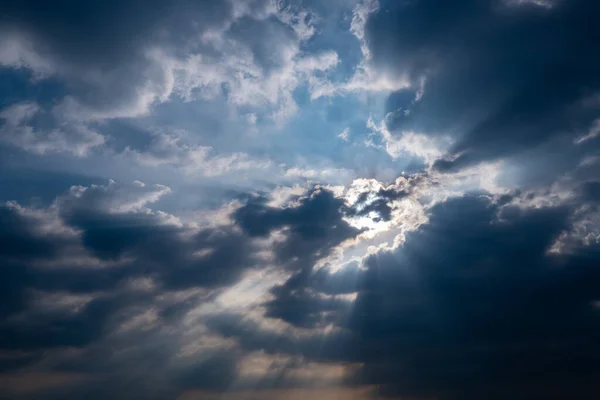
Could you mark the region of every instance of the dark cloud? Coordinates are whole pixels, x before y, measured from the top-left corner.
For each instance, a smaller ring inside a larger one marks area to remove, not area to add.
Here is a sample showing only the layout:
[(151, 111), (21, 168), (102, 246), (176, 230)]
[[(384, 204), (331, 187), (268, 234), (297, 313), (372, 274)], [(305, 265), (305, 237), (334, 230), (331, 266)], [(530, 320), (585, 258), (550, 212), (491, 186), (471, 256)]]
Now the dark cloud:
[(465, 196), (436, 206), (432, 211), (429, 224), (409, 234), (403, 246), (393, 251), (382, 251), (367, 258), (364, 263), (367, 269), (346, 327), (356, 335), (360, 357), (366, 363), (354, 377), (355, 383), (380, 385), (383, 395), (412, 398), (461, 399), (479, 399), (595, 398), (600, 394), (593, 384), (598, 377), (597, 363), (600, 351), (595, 337), (600, 333), (599, 309), (593, 305), (600, 295), (599, 247), (584, 247), (569, 256), (546, 253), (560, 234), (570, 226), (570, 210), (561, 207), (526, 210), (491, 202), (488, 197)]
[(238, 374), (237, 365), (239, 354), (223, 352), (211, 355), (204, 359), (186, 368), (178, 378), (178, 386), (187, 389), (205, 389), (213, 391), (225, 391), (233, 384), (234, 384)]
[(20, 215), (15, 207), (3, 205), (0, 208), (0, 271), (2, 275), (0, 282), (0, 291), (2, 295), (2, 301), (0, 307), (0, 317), (4, 317), (20, 309), (26, 301), (23, 285), (33, 279), (28, 269), (28, 263), (45, 258), (52, 258), (58, 255), (60, 249), (65, 243), (64, 239), (59, 236), (54, 237), (41, 234), (37, 231), (35, 219), (25, 217)]
[[(6, 370), (41, 362), (46, 352), (68, 348), (76, 348), (82, 351), (106, 342), (125, 324), (135, 321), (136, 315), (149, 311), (156, 314), (158, 319), (176, 323), (192, 305), (203, 300), (190, 295), (170, 300), (157, 300), (170, 292), (188, 289), (201, 289), (213, 291), (236, 282), (245, 270), (261, 266), (255, 257), (256, 250), (250, 238), (228, 227), (192, 230), (164, 221), (164, 215), (144, 209), (113, 210), (116, 205), (155, 194), (154, 189), (137, 184), (130, 188), (112, 184), (75, 189), (55, 201), (52, 208), (36, 209), (23, 208), (13, 202), (0, 207), (0, 352), (18, 352), (15, 356), (0, 360), (0, 369)], [(67, 372), (79, 372), (93, 364), (103, 365), (102, 357), (96, 356), (83, 361), (78, 368), (67, 368)], [(139, 290), (128, 288), (137, 279), (151, 279), (154, 286)], [(110, 348), (121, 348), (125, 344), (117, 343)], [(137, 347), (144, 341), (137, 335)], [(153, 354), (152, 345), (144, 353)]]
[[(337, 324), (344, 331), (299, 339), (264, 330), (238, 316), (217, 315), (207, 323), (210, 328), (227, 337), (235, 337), (245, 349), (304, 356), (311, 360), (363, 363), (362, 367), (350, 374), (348, 384), (378, 386), (380, 396), (449, 400), (489, 398), (543, 399), (554, 398), (594, 399), (599, 395), (595, 382), (600, 376), (597, 367), (600, 351), (596, 338), (600, 332), (600, 270), (600, 247), (579, 243), (567, 253), (550, 253), (556, 241), (577, 222), (574, 213), (587, 199), (588, 186), (572, 204), (540, 208), (516, 207), (520, 199), (533, 198), (518, 191), (498, 198), (480, 195), (468, 195), (438, 204), (431, 210), (429, 223), (408, 234), (405, 243), (396, 250), (383, 250), (367, 257), (362, 268), (355, 264), (336, 272), (328, 267), (295, 275), (283, 285), (274, 289), (275, 299), (267, 305), (267, 316), (281, 319), (297, 326), (319, 326), (316, 322)], [(357, 292), (356, 302), (344, 306), (333, 306), (333, 298), (319, 297), (317, 293), (338, 294)]]
[(237, 210), (235, 216), (241, 227), (252, 236), (266, 236), (273, 231), (284, 229), (285, 239), (275, 244), (273, 248), (277, 263), (286, 269), (294, 272), (293, 276), (283, 284), (272, 289), (275, 298), (265, 304), (267, 317), (278, 318), (297, 326), (312, 327), (328, 322), (327, 313), (340, 310), (348, 307), (348, 302), (332, 298), (324, 298), (306, 291), (306, 284), (311, 275), (316, 262), (330, 254), (333, 249), (344, 241), (358, 235), (361, 231), (350, 226), (343, 218), (344, 199), (335, 198), (332, 192), (322, 189), (316, 189), (299, 200), (299, 205), (295, 207), (283, 208), (268, 207), (259, 199)]
[(64, 312), (49, 313), (39, 316), (32, 316), (30, 320), (24, 323), (14, 324), (5, 321), (0, 331), (0, 349), (36, 350), (70, 346), (75, 347), (85, 346), (103, 337), (105, 325), (109, 317), (119, 309), (125, 305), (123, 301), (116, 304), (112, 301), (104, 299), (97, 299), (84, 306), (82, 310), (76, 313)]
[(124, 214), (118, 215), (92, 214), (73, 216), (68, 222), (82, 230), (82, 242), (94, 255), (104, 260), (119, 260), (120, 258), (135, 257), (136, 259), (129, 267), (125, 267), (129, 276), (146, 275), (154, 277), (165, 286), (174, 289), (179, 288), (220, 286), (233, 283), (244, 269), (253, 265), (256, 261), (253, 255), (252, 245), (247, 238), (226, 228), (206, 229), (188, 238), (183, 237), (190, 232), (179, 227), (165, 224), (159, 217), (142, 214)]
[(486, 160), (510, 156), (535, 147), (558, 135), (565, 138), (554, 146), (554, 152), (569, 153), (558, 158), (576, 157), (573, 141), (588, 132), (599, 112), (597, 102), (592, 100), (600, 88), (599, 59), (596, 48), (600, 33), (595, 16), (600, 10), (596, 3), (583, 0), (547, 2), (553, 6), (542, 6), (534, 2), (465, 0), (441, 5), (434, 1), (421, 0), (408, 2), (381, 1), (380, 11), (369, 18), (366, 28), (366, 36), (375, 67), (389, 74), (409, 77), (416, 85), (423, 76), (426, 81), (424, 95), (416, 102), (415, 96), (399, 93), (389, 98), (388, 111), (393, 113), (388, 122), (391, 130), (421, 132), (431, 135), (450, 135), (456, 139), (447, 159), (435, 164), (440, 171), (451, 171)]
[(279, 263), (292, 271), (314, 266), (314, 262), (328, 254), (336, 246), (360, 233), (358, 229), (352, 227), (342, 219), (343, 215), (344, 199), (336, 198), (331, 191), (317, 188), (299, 200), (299, 206), (286, 208), (268, 207), (261, 198), (250, 202), (235, 212), (235, 218), (243, 230), (251, 236), (267, 236), (272, 232), (282, 229), (285, 233), (285, 240), (275, 245), (275, 254)]
[(36, 220), (19, 214), (16, 206), (1, 205), (0, 208), (0, 223), (2, 228), (0, 231), (0, 253), (1, 259), (5, 262), (15, 259), (22, 261), (28, 261), (45, 257), (52, 257), (57, 255), (58, 250), (61, 246), (61, 242), (63, 238), (57, 235), (54, 237), (41, 234), (36, 229)]
[(275, 299), (265, 304), (267, 310), (265, 316), (269, 318), (278, 318), (291, 324), (298, 327), (308, 328), (323, 327), (329, 324), (336, 322), (340, 314), (349, 309), (352, 303), (350, 301), (333, 297), (322, 297), (317, 293), (312, 293), (304, 289), (299, 289), (291, 290), (286, 286), (277, 287), (272, 290)]
[(357, 349), (353, 347), (355, 343), (349, 334), (341, 331), (330, 333), (315, 333), (314, 335), (298, 336), (290, 332), (279, 332), (263, 328), (251, 320), (245, 319), (242, 315), (223, 313), (206, 319), (206, 325), (212, 331), (224, 337), (237, 340), (241, 347), (247, 351), (261, 351), (273, 355), (280, 354), (303, 357), (307, 360), (326, 362), (345, 362), (358, 360), (357, 355)]
[[(331, 362), (362, 363), (362, 367), (350, 373), (347, 383), (353, 385), (376, 385), (381, 397), (448, 400), (461, 399), (561, 399), (565, 398), (594, 399), (600, 394), (595, 383), (600, 376), (597, 367), (600, 351), (596, 338), (600, 332), (598, 300), (600, 296), (600, 247), (581, 244), (567, 253), (549, 253), (558, 238), (575, 223), (573, 211), (579, 208), (580, 200), (570, 205), (537, 208), (517, 207), (518, 199), (528, 197), (518, 192), (495, 199), (490, 196), (467, 195), (438, 204), (431, 211), (429, 223), (408, 234), (405, 243), (396, 250), (382, 250), (365, 258), (363, 268), (348, 264), (347, 269), (334, 272), (328, 267), (295, 275), (284, 285), (273, 290), (277, 313), (267, 314), (300, 326), (315, 326), (314, 317), (325, 310), (338, 312), (338, 317), (330, 321), (343, 330), (300, 338), (267, 330), (239, 316), (222, 314), (209, 319), (207, 326), (225, 337), (234, 338), (247, 350), (262, 350), (272, 354), (302, 355), (305, 359)], [(318, 304), (317, 292), (335, 294), (358, 292), (356, 301), (348, 307), (331, 307), (331, 303)]]
[[(107, 185), (74, 189), (54, 203), (55, 217), (78, 232), (74, 237), (53, 226), (47, 209), (34, 211), (9, 204), (1, 209), (2, 310), (0, 349), (18, 353), (0, 362), (0, 367), (6, 371), (44, 361), (44, 353), (53, 349), (78, 348), (81, 353), (53, 366), (54, 371), (101, 373), (115, 371), (110, 388), (87, 383), (73, 389), (76, 398), (104, 395), (126, 397), (150, 391), (169, 398), (185, 388), (224, 391), (237, 381), (239, 358), (248, 352), (263, 351), (267, 354), (283, 354), (309, 361), (364, 365), (349, 375), (348, 385), (378, 385), (381, 395), (441, 399), (549, 398), (547, 393), (556, 393), (556, 398), (593, 398), (599, 350), (595, 338), (600, 332), (598, 313), (600, 248), (575, 242), (566, 254), (547, 253), (557, 239), (572, 228), (574, 211), (594, 200), (594, 182), (582, 186), (572, 205), (523, 209), (513, 204), (535, 200), (517, 191), (501, 197), (467, 195), (438, 204), (431, 210), (429, 222), (407, 236), (404, 244), (396, 250), (383, 250), (336, 270), (329, 264), (316, 270), (315, 263), (344, 241), (361, 233), (344, 222), (344, 202), (325, 189), (315, 189), (302, 196), (294, 206), (282, 208), (268, 206), (264, 200), (252, 198), (233, 214), (238, 228), (209, 228), (193, 233), (142, 206), (165, 187)], [(297, 327), (320, 328), (334, 324), (336, 331), (299, 336), (270, 330), (241, 316), (225, 313), (204, 317), (202, 323), (212, 332), (239, 344), (238, 350), (212, 353), (192, 362), (192, 357), (160, 371), (177, 350), (177, 331), (161, 329), (164, 323), (177, 324), (194, 305), (211, 298), (183, 298), (166, 302), (156, 300), (169, 291), (202, 288), (213, 290), (234, 283), (245, 269), (261, 266), (251, 243), (258, 237), (265, 238), (277, 230), (283, 236), (273, 244), (274, 260), (293, 276), (271, 290), (272, 299), (264, 304), (266, 321), (277, 318)], [(68, 255), (79, 245), (102, 262), (129, 260), (118, 266), (97, 268), (40, 266), (39, 262)], [(65, 293), (89, 297), (75, 311), (35, 300), (35, 293)], [(156, 324), (115, 335), (120, 328), (151, 309), (158, 317)], [(132, 292), (125, 287), (133, 278), (152, 278), (159, 291)], [(399, 185), (377, 191), (377, 195), (400, 199)], [(157, 377), (138, 391), (130, 387), (132, 380)], [(110, 349), (131, 349), (121, 355), (107, 358)], [(272, 377), (271, 384), (284, 384), (285, 379)], [(356, 301), (341, 296), (356, 293)], [(136, 365), (150, 366), (136, 371)]]
[[(1, 278), (0, 351), (15, 353), (0, 360), (0, 370), (37, 366), (55, 372), (92, 374), (95, 381), (68, 387), (73, 398), (128, 398), (148, 392), (148, 398), (169, 398), (186, 389), (225, 390), (238, 378), (237, 363), (243, 353), (216, 351), (210, 358), (185, 359), (167, 368), (163, 368), (180, 349), (177, 344), (183, 332), (164, 330), (164, 324), (178, 325), (191, 309), (214, 298), (212, 294), (236, 282), (247, 269), (263, 267), (254, 238), (283, 228), (282, 239), (271, 248), (277, 261), (300, 277), (307, 270), (316, 289), (313, 294), (293, 292), (282, 286), (273, 290), (276, 300), (265, 305), (269, 315), (279, 318), (293, 317), (292, 309), (309, 317), (292, 322), (298, 325), (315, 326), (327, 319), (327, 313), (347, 309), (350, 302), (330, 296), (351, 292), (348, 273), (311, 272), (314, 263), (343, 241), (359, 234), (342, 219), (342, 201), (326, 190), (316, 189), (301, 197), (296, 207), (285, 208), (269, 207), (253, 198), (233, 215), (239, 225), (194, 230), (169, 220), (168, 215), (152, 211), (144, 206), (167, 192), (164, 186), (148, 186), (138, 182), (129, 186), (112, 183), (74, 188), (55, 200), (49, 208), (24, 208), (12, 202), (0, 208), (0, 244)], [(129, 387), (132, 380), (156, 377), (155, 381), (136, 390)], [(131, 286), (136, 279), (151, 279), (152, 286), (136, 289)], [(204, 289), (203, 295), (168, 296), (190, 289)], [(225, 337), (237, 337), (233, 331), (228, 333), (221, 319), (214, 322)], [(297, 345), (308, 350), (314, 342), (296, 343), (292, 340), (283, 347), (288, 350)], [(74, 354), (51, 358), (48, 354), (62, 354), (65, 349), (78, 349)], [(65, 392), (60, 390), (44, 393), (50, 398), (60, 398)], [(251, 351), (249, 338), (244, 338), (243, 351)], [(118, 348), (124, 352), (109, 357)], [(140, 317), (148, 313), (156, 317)], [(79, 261), (71, 266), (73, 257)]]
[(295, 274), (282, 285), (274, 287), (271, 291), (275, 298), (265, 303), (266, 309), (265, 317), (278, 318), (298, 327), (309, 328), (322, 327), (332, 324), (339, 324), (341, 320), (346, 317), (353, 305), (353, 301), (339, 296), (356, 293), (364, 276), (364, 271), (360, 269), (357, 263), (352, 263), (335, 272), (329, 264), (320, 268), (308, 268)]

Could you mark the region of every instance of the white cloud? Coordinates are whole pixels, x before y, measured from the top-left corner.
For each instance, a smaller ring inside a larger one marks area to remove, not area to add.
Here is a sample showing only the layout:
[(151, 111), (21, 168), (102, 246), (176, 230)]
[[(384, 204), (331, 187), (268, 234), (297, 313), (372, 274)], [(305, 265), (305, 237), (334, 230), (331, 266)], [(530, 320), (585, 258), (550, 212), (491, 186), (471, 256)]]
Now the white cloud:
[[(408, 154), (412, 154), (422, 158), (426, 163), (430, 165), (436, 160), (440, 158), (449, 144), (449, 139), (443, 138), (437, 140), (425, 135), (409, 131), (396, 135), (392, 135), (387, 126), (385, 119), (378, 124), (370, 117), (367, 123), (367, 128), (371, 130), (373, 134), (379, 135), (383, 143), (383, 147), (390, 156), (395, 159)], [(367, 145), (372, 146), (376, 146), (368, 140)]]
[(532, 4), (540, 7), (547, 8), (549, 9), (554, 7), (556, 2), (556, 0), (506, 0), (506, 2), (510, 5), (517, 5)]
[[(380, 191), (406, 193), (397, 199), (387, 199), (387, 204), (391, 210), (391, 217), (389, 221), (373, 219), (380, 216), (375, 214), (369, 215), (348, 217), (347, 221), (353, 226), (360, 229), (369, 229), (358, 238), (362, 241), (371, 241), (376, 238), (380, 238), (376, 245), (381, 245), (385, 238), (391, 235), (394, 247), (399, 246), (404, 240), (406, 233), (415, 230), (420, 226), (428, 221), (426, 214), (426, 206), (419, 201), (420, 197), (424, 195), (430, 195), (430, 179), (423, 179), (417, 184), (412, 183), (417, 176), (411, 178), (399, 177), (391, 185), (386, 185), (375, 179), (368, 179), (362, 178), (354, 180), (348, 187), (343, 196), (349, 205), (354, 205), (361, 199), (363, 207), (380, 198)], [(361, 198), (366, 194), (367, 198)], [(386, 243), (383, 247), (389, 247)]]
[[(311, 91), (320, 92), (327, 86), (326, 79), (317, 77), (314, 73), (328, 70), (338, 65), (337, 53), (329, 51), (313, 55), (305, 55), (300, 47), (315, 35), (315, 15), (298, 7), (285, 6), (279, 1), (241, 2), (235, 1), (231, 12), (222, 20), (195, 26), (195, 34), (190, 35), (188, 42), (159, 40), (145, 44), (131, 54), (131, 59), (117, 60), (108, 67), (62, 58), (55, 54), (41, 52), (43, 38), (29, 41), (26, 32), (16, 31), (2, 32), (0, 43), (0, 65), (15, 68), (28, 68), (38, 77), (55, 76), (85, 89), (84, 93), (72, 94), (60, 104), (60, 112), (74, 120), (84, 121), (136, 117), (148, 114), (152, 106), (169, 100), (173, 94), (189, 100), (222, 96), (225, 89), (227, 99), (232, 106), (266, 108), (272, 118), (280, 122), (296, 112), (297, 107), (291, 93), (303, 82), (310, 82)], [(175, 34), (180, 27), (166, 25), (164, 35)]]
[(0, 118), (4, 120), (6, 124), (12, 126), (16, 126), (21, 125), (25, 122), (32, 118), (35, 114), (39, 112), (40, 110), (39, 106), (35, 103), (29, 102), (25, 102), (16, 104), (5, 109), (0, 112)]
[(345, 128), (341, 133), (336, 136), (341, 139), (343, 142), (347, 142), (349, 139), (350, 130), (349, 128)]
[[(288, 8), (270, 14), (258, 16), (263, 19), (252, 22), (266, 26), (272, 25), (272, 29), (292, 29), (294, 36), (273, 33), (271, 37), (247, 38), (235, 36), (229, 30), (210, 35), (210, 44), (214, 50), (213, 54), (192, 54), (182, 59), (171, 59), (167, 62), (175, 77), (175, 92), (190, 101), (197, 97), (211, 99), (222, 95), (225, 87), (227, 101), (234, 107), (251, 107), (263, 112), (270, 110), (270, 117), (277, 122), (282, 122), (297, 112), (297, 105), (292, 94), (302, 83), (307, 82), (313, 99), (332, 93), (331, 84), (321, 73), (335, 68), (339, 61), (338, 54), (331, 50), (312, 55), (305, 55), (300, 47), (316, 33), (305, 11), (293, 14)], [(268, 52), (278, 55), (275, 68), (266, 68), (262, 65), (254, 41), (263, 41), (268, 39), (270, 44)]]
[(226, 155), (219, 155), (212, 157), (207, 157), (202, 154), (196, 159), (194, 159), (195, 163), (189, 168), (184, 169), (189, 173), (193, 173), (199, 170), (206, 176), (216, 176), (231, 172), (264, 169), (271, 167), (272, 163), (268, 160), (259, 160), (251, 158), (248, 154), (238, 152)]
[(262, 159), (254, 159), (245, 153), (238, 152), (227, 154), (214, 154), (214, 150), (210, 147), (184, 143), (185, 132), (178, 133), (159, 133), (155, 134), (151, 148), (143, 152), (129, 148), (125, 150), (124, 155), (132, 156), (136, 161), (142, 165), (153, 167), (167, 165), (175, 167), (190, 175), (198, 174), (203, 176), (212, 177), (234, 172), (269, 168), (273, 165), (270, 160)]
[(600, 136), (600, 119), (596, 120), (595, 120), (592, 126), (586, 135), (580, 137), (575, 140), (574, 143), (578, 145), (588, 141), (596, 138)]
[(371, 55), (365, 36), (365, 28), (369, 15), (378, 11), (380, 6), (379, 1), (377, 0), (364, 0), (357, 4), (353, 10), (352, 18), (350, 27), (350, 31), (360, 42), (362, 55), (365, 59), (369, 59)]
[(266, 204), (272, 207), (282, 207), (297, 206), (296, 200), (307, 191), (306, 187), (299, 185), (295, 185), (293, 186), (278, 186), (271, 192), (269, 196), (269, 200)]
[[(90, 150), (105, 143), (105, 138), (82, 122), (59, 118), (54, 112), (48, 113), (41, 109), (38, 104), (31, 102), (25, 102), (12, 105), (0, 111), (0, 118), (4, 123), (0, 130), (0, 141), (36, 154), (58, 153), (62, 152), (81, 157), (87, 155)], [(34, 117), (45, 115), (55, 120), (55, 127), (36, 127)]]
[(350, 31), (359, 41), (363, 58), (357, 67), (353, 76), (341, 88), (342, 91), (348, 91), (389, 92), (398, 90), (404, 88), (410, 87), (410, 83), (408, 79), (404, 77), (396, 77), (388, 76), (384, 73), (374, 68), (371, 64), (371, 55), (365, 32), (365, 27), (368, 19), (371, 14), (379, 11), (380, 4), (378, 0), (362, 0), (353, 10)]
[(347, 183), (356, 177), (355, 171), (343, 168), (330, 168), (332, 167), (314, 168), (291, 167), (285, 169), (283, 175), (289, 178), (299, 178), (308, 180), (314, 182), (341, 183)]
[[(174, 95), (189, 101), (198, 99), (226, 101), (233, 107), (249, 114), (249, 124), (254, 125), (265, 116), (280, 126), (299, 110), (292, 93), (305, 84), (313, 100), (349, 92), (392, 91), (408, 85), (406, 80), (384, 76), (369, 66), (370, 56), (364, 33), (366, 19), (379, 8), (378, 1), (366, 0), (354, 7), (350, 30), (360, 42), (363, 59), (352, 77), (344, 82), (333, 81), (329, 75), (340, 63), (339, 55), (332, 49), (307, 54), (304, 46), (317, 35), (317, 25), (323, 21), (316, 15), (297, 6), (286, 6), (277, 1), (253, 2), (233, 2), (233, 11), (224, 19), (202, 27), (184, 43), (157, 40), (146, 44), (129, 60), (116, 62), (108, 68), (76, 63), (49, 53), (40, 52), (41, 43), (28, 40), (25, 32), (3, 32), (0, 47), (0, 64), (14, 68), (27, 68), (40, 78), (53, 76), (82, 89), (84, 93), (69, 93), (51, 111), (57, 121), (57, 128), (41, 132), (26, 124), (12, 125), (12, 133), (4, 132), (5, 141), (35, 153), (68, 152), (84, 157), (92, 148), (105, 144), (105, 139), (92, 128), (91, 124), (117, 118), (133, 118), (149, 114), (154, 105), (169, 101)], [(209, 175), (258, 166), (241, 152), (221, 158), (210, 157), (214, 168), (205, 168)], [(191, 169), (206, 161), (208, 149), (200, 147), (186, 149), (190, 161), (197, 160)], [(149, 154), (137, 154), (136, 158), (146, 165), (177, 162)], [(166, 26), (167, 31), (178, 27)]]
[(171, 189), (167, 186), (157, 184), (153, 185), (148, 185), (136, 180), (130, 184), (121, 184), (111, 180), (106, 185), (72, 186), (66, 194), (57, 198), (54, 205), (62, 209), (78, 209), (83, 208), (88, 209), (99, 210), (114, 213), (149, 211), (147, 205), (154, 203), (167, 194), (171, 193)]
[(580, 162), (578, 166), (580, 168), (588, 167), (592, 166), (600, 161), (600, 157), (598, 156), (585, 156)]
[(14, 68), (18, 69), (23, 68), (28, 68), (32, 70), (36, 79), (41, 79), (56, 73), (56, 67), (52, 61), (36, 53), (32, 42), (23, 36), (15, 34), (5, 34), (0, 36), (0, 65), (4, 67)]
[(174, 78), (164, 62), (158, 58), (161, 53), (153, 50), (145, 52), (141, 65), (133, 67), (138, 71), (134, 76), (128, 76), (133, 66), (115, 63), (112, 69), (106, 70), (93, 66), (83, 66), (67, 62), (50, 53), (40, 51), (42, 44), (29, 39), (24, 32), (0, 32), (0, 65), (17, 69), (25, 68), (32, 72), (33, 76), (36, 80), (52, 77), (56, 77), (67, 83), (75, 84), (72, 87), (84, 87), (84, 93), (66, 96), (58, 105), (56, 111), (71, 120), (83, 123), (93, 120), (136, 117), (148, 114), (151, 104), (167, 101), (173, 90)]

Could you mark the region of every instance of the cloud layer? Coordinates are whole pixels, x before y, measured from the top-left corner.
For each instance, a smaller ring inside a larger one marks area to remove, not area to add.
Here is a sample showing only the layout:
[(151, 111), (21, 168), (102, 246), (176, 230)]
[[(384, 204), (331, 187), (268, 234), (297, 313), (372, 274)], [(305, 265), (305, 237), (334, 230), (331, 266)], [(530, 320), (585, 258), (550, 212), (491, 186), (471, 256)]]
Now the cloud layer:
[(458, 1), (448, 5), (433, 1), (339, 0), (106, 1), (101, 3), (27, 0), (0, 6), (0, 399), (344, 399), (478, 400), (595, 399), (600, 398), (600, 270), (599, 77), (597, 5), (589, 1)]

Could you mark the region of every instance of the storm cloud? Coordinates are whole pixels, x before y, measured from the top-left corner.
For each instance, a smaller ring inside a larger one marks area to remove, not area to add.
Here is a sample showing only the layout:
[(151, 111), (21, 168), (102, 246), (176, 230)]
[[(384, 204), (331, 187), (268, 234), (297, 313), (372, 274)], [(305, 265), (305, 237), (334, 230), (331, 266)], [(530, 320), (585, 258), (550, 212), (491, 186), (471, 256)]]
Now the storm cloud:
[(585, 1), (536, 2), (532, 1), (462, 1), (442, 5), (426, 0), (410, 2), (381, 2), (378, 13), (373, 13), (367, 22), (365, 32), (374, 67), (390, 74), (406, 77), (418, 88), (418, 81), (425, 82), (417, 100), (405, 90), (389, 96), (387, 107), (389, 114), (388, 126), (395, 132), (417, 132), (435, 136), (448, 135), (455, 140), (445, 158), (435, 163), (436, 168), (443, 171), (452, 171), (483, 161), (513, 156), (552, 140), (555, 148), (562, 148), (567, 154), (557, 154), (556, 158), (569, 157), (576, 149), (567, 150), (578, 139), (592, 130), (597, 117), (598, 67), (600, 61), (595, 50), (600, 34), (595, 18), (599, 10), (596, 4)]

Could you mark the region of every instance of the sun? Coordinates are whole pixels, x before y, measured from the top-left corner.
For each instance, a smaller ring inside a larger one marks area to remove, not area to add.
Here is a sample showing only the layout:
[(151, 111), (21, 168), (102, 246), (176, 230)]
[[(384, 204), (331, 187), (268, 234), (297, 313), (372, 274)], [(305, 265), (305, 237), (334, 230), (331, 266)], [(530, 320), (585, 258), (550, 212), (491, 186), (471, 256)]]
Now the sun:
[(346, 219), (349, 225), (355, 228), (366, 231), (363, 234), (368, 238), (374, 237), (380, 233), (387, 231), (390, 227), (390, 222), (384, 220), (375, 212), (371, 212), (365, 216), (355, 217), (350, 217)]

